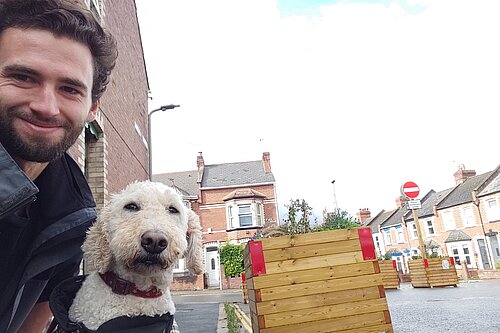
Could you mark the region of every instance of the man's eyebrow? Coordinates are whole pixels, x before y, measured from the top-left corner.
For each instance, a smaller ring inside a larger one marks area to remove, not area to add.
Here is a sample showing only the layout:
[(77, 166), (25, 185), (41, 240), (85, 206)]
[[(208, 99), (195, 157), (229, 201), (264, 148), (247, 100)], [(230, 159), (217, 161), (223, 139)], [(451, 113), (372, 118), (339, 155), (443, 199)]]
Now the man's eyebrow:
[(12, 65), (6, 65), (8, 66), (4, 67), (3, 72), (8, 73), (14, 73), (25, 74), (33, 76), (39, 76), (39, 73), (31, 68), (21, 65), (14, 64)]
[[(33, 69), (29, 67), (21, 65), (13, 64), (11, 65), (7, 65), (3, 70), (6, 74), (13, 73), (28, 75), (37, 77), (40, 76), (40, 73)], [(60, 81), (64, 83), (83, 90), (86, 92), (89, 91), (89, 87), (81, 80), (68, 77), (63, 77)]]
[(83, 82), (77, 79), (69, 78), (64, 78), (60, 81), (62, 82), (69, 85), (74, 87), (79, 88), (86, 92), (89, 90), (89, 87)]

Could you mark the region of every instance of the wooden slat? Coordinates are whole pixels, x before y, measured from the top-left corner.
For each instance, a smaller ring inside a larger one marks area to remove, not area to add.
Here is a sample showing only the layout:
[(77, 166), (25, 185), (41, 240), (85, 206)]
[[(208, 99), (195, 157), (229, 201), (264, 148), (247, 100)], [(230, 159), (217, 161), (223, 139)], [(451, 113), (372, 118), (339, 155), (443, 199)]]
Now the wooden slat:
[[(260, 329), (260, 333), (302, 333), (306, 332), (315, 333), (322, 333), (335, 332), (339, 331), (386, 324), (386, 318), (384, 312), (375, 312), (372, 313), (336, 318), (315, 321), (313, 326), (311, 322), (307, 322), (291, 325), (273, 327)], [(376, 331), (372, 331), (373, 333), (378, 332)]]
[(354, 276), (366, 275), (375, 273), (373, 262), (362, 262), (353, 264), (338, 266), (330, 266), (292, 272), (288, 272), (277, 275), (265, 275), (257, 276), (247, 280), (251, 280), (251, 283), (247, 283), (249, 289), (257, 289), (296, 284), (310, 282)]
[(352, 329), (339, 331), (333, 331), (327, 333), (392, 333), (394, 332), (391, 324), (384, 324), (380, 325), (377, 325)]
[(279, 237), (262, 239), (263, 250), (266, 250), (308, 245), (313, 244), (326, 243), (345, 240), (348, 239), (359, 239), (358, 228), (351, 229), (344, 229), (301, 234), (290, 236), (283, 236)]
[(327, 243), (318, 243), (301, 246), (297, 246), (277, 249), (264, 250), (264, 256), (267, 264), (268, 263), (276, 261), (321, 256), (342, 253), (360, 251), (361, 249), (360, 244), (358, 239), (349, 239), (351, 240), (346, 240)]
[(373, 286), (373, 287), (345, 290), (326, 293), (295, 297), (293, 297), (270, 301), (265, 301), (255, 304), (255, 311), (262, 315), (312, 308), (317, 308), (323, 306), (374, 299), (379, 299), (386, 295), (381, 294), (380, 290), (378, 286)]
[[(382, 285), (382, 279), (380, 274), (372, 274), (370, 275), (366, 275), (355, 277), (351, 277), (319, 281), (307, 283), (269, 288), (259, 289), (260, 293), (261, 301), (265, 301), (281, 299), (285, 298), (317, 294), (343, 290), (347, 290)], [(250, 290), (249, 293), (249, 298), (250, 297)]]
[(314, 257), (280, 261), (267, 263), (266, 266), (266, 271), (269, 275), (273, 274), (318, 268), (323, 267), (335, 266), (352, 264), (362, 262), (364, 262), (361, 250), (356, 252), (345, 253)]
[(363, 314), (389, 310), (385, 299), (378, 298), (375, 299), (331, 305), (304, 309), (265, 315), (265, 320), (266, 328), (272, 327), (281, 326), (285, 323), (288, 325), (302, 323), (307, 321), (312, 322), (320, 320)]

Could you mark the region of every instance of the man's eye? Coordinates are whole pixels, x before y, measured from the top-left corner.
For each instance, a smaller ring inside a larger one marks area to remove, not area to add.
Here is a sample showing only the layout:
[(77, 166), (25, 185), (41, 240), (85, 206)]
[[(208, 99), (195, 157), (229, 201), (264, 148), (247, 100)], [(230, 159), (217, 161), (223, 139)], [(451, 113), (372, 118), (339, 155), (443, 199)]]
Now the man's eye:
[(60, 89), (67, 93), (71, 94), (75, 94), (74, 95), (81, 93), (76, 89), (71, 87), (65, 86)]
[(12, 77), (14, 79), (17, 81), (22, 82), (29, 82), (34, 81), (29, 76), (22, 74), (13, 74)]
[(140, 209), (140, 207), (134, 203), (130, 203), (126, 205), (123, 207), (127, 210), (132, 211), (139, 211)]
[(168, 206), (168, 211), (171, 213), (176, 214), (180, 212), (175, 208), (176, 207), (171, 206), (169, 208)]

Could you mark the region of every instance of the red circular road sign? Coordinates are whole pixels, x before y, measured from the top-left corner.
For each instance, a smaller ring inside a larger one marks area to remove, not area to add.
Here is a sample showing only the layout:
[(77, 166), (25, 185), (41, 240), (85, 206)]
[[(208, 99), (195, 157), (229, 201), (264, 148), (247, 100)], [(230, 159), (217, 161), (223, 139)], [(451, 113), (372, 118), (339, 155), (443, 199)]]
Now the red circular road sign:
[(416, 183), (410, 181), (405, 183), (404, 183), (401, 188), (401, 193), (404, 197), (405, 196), (410, 199), (415, 199), (419, 194), (419, 188)]

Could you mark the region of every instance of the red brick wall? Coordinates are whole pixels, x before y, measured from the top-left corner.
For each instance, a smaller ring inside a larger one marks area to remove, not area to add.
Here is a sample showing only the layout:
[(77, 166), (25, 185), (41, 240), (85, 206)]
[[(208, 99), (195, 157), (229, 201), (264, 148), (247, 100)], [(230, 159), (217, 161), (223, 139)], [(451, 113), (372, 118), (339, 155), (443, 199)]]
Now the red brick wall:
[(134, 128), (134, 122), (139, 126), (142, 136), (147, 137), (147, 117), (148, 87), (141, 42), (136, 14), (135, 0), (104, 0), (106, 26), (113, 34), (117, 40), (119, 55), (116, 66), (113, 72), (106, 92), (101, 100), (101, 109), (103, 113), (104, 131), (108, 145), (108, 189), (111, 194), (120, 190), (133, 180), (147, 180), (148, 160), (147, 149), (143, 142), (141, 137)]
[(174, 274), (174, 278), (171, 284), (170, 290), (176, 291), (185, 290), (204, 290), (204, 275), (200, 275), (196, 276), (189, 274)]

